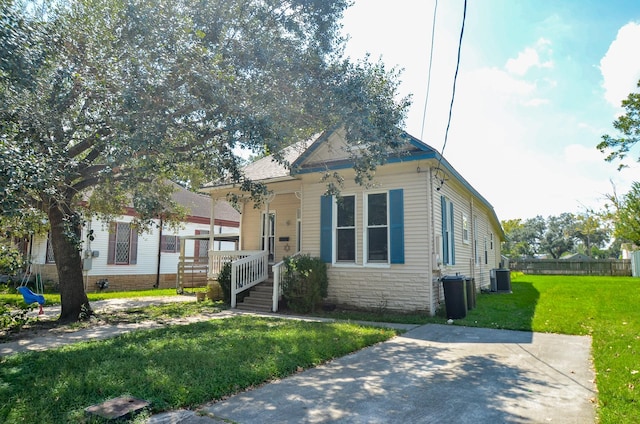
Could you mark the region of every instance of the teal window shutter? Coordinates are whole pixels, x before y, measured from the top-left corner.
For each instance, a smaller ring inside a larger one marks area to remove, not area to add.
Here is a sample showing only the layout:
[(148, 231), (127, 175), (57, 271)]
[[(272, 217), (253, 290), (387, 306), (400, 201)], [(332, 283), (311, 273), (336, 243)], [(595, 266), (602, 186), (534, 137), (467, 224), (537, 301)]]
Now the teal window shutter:
[(452, 201), (450, 204), (450, 232), (451, 254), (451, 264), (455, 266), (455, 245), (454, 224), (454, 206)]
[(320, 215), (320, 256), (322, 261), (326, 263), (332, 263), (332, 223), (333, 201), (333, 196), (321, 196)]
[(389, 211), (390, 233), (390, 262), (393, 264), (405, 264), (404, 237), (404, 218), (403, 189), (397, 189), (389, 191)]
[(442, 240), (442, 245), (443, 249), (442, 256), (442, 264), (448, 264), (449, 262), (448, 254), (449, 250), (448, 245), (447, 219), (446, 200), (444, 196), (441, 196), (441, 218)]

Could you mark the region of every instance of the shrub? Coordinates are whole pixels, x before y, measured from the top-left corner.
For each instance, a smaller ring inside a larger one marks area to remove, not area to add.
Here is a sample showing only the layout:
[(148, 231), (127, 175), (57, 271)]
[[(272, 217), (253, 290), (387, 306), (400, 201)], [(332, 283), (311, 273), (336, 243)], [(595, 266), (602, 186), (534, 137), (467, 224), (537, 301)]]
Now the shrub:
[(287, 302), (288, 306), (295, 312), (304, 313), (314, 312), (317, 307), (321, 304), (322, 300), (327, 297), (328, 283), (326, 264), (319, 258), (313, 258), (307, 255), (289, 257), (284, 259), (285, 265), (285, 275), (283, 285), (283, 296)]
[(218, 283), (220, 284), (223, 294), (223, 299), (226, 304), (230, 304), (231, 300), (231, 262), (227, 262), (223, 264), (223, 265), (218, 276)]
[(36, 320), (33, 318), (29, 318), (27, 315), (30, 309), (26, 308), (21, 308), (13, 310), (3, 305), (0, 305), (0, 332), (14, 332), (18, 331), (25, 325), (30, 322)]
[(24, 264), (22, 256), (19, 250), (13, 247), (5, 245), (0, 244), (0, 274), (12, 275), (16, 275), (22, 268)]

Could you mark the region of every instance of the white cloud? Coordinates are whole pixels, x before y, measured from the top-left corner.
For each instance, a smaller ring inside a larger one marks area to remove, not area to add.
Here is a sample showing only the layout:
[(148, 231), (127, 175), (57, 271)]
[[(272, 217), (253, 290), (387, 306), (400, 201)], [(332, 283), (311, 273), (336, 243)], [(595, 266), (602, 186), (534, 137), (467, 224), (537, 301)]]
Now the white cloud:
[(549, 104), (551, 100), (547, 99), (539, 98), (534, 98), (522, 103), (526, 106), (536, 107)]
[(511, 73), (519, 75), (524, 75), (531, 67), (536, 66), (539, 62), (539, 58), (538, 54), (535, 49), (529, 47), (523, 51), (519, 53), (517, 58), (508, 60), (505, 67)]
[(506, 97), (519, 96), (527, 96), (532, 94), (536, 88), (535, 84), (516, 78), (501, 70), (496, 68), (483, 68), (466, 73), (464, 79), (462, 78), (461, 90), (482, 96), (483, 101), (494, 99), (497, 96)]
[(525, 75), (531, 68), (552, 68), (554, 63), (550, 60), (542, 62), (540, 57), (541, 53), (547, 55), (551, 53), (550, 47), (551, 43), (548, 39), (540, 38), (536, 43), (534, 47), (528, 47), (521, 51), (515, 59), (512, 58), (508, 60), (505, 66), (506, 70), (510, 73), (521, 76)]
[(640, 43), (640, 23), (631, 22), (620, 28), (616, 38), (611, 44), (607, 52), (600, 62), (600, 68), (603, 78), (603, 83), (602, 85), (605, 90), (605, 99), (615, 107), (620, 107), (622, 100), (626, 98), (628, 94), (636, 90), (638, 81), (640, 78), (640, 55), (638, 55), (638, 50)]
[(603, 162), (603, 155), (594, 147), (585, 147), (584, 145), (576, 144), (572, 144), (565, 147), (564, 152), (564, 158), (567, 163), (585, 165), (590, 164), (600, 166)]

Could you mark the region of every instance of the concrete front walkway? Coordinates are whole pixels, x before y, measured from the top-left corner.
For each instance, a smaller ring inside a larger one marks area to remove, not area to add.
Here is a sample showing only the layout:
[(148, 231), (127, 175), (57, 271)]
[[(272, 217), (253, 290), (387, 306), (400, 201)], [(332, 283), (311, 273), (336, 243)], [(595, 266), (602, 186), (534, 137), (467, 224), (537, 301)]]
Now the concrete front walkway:
[(571, 423), (582, 424), (595, 422), (596, 391), (590, 357), (590, 337), (534, 333), (430, 324), (416, 328), (399, 337), (333, 361), (327, 364), (204, 407), (197, 411), (175, 411), (154, 416), (148, 422), (154, 424), (203, 423), (347, 423)]

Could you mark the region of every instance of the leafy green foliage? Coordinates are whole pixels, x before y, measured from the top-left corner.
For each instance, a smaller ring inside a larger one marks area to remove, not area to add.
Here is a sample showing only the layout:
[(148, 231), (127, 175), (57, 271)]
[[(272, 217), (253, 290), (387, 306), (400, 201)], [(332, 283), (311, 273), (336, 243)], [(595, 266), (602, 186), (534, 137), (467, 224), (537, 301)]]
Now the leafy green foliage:
[[(622, 107), (625, 109), (626, 113), (618, 118), (613, 124), (614, 128), (620, 132), (620, 137), (612, 137), (609, 135), (602, 135), (602, 141), (596, 146), (601, 152), (607, 154), (605, 160), (609, 162), (616, 160), (620, 160), (619, 170), (625, 166), (622, 162), (640, 139), (640, 93), (630, 93), (627, 99), (622, 101)], [(640, 87), (640, 80), (637, 85)]]
[(546, 223), (544, 218), (539, 215), (534, 218), (528, 219), (523, 222), (521, 219), (506, 221), (501, 222), (507, 239), (503, 247), (504, 254), (511, 257), (530, 257), (540, 252), (542, 240), (546, 229)]
[(542, 251), (549, 254), (552, 258), (557, 259), (561, 257), (563, 253), (571, 251), (574, 246), (574, 216), (570, 213), (563, 213), (557, 216), (549, 216), (546, 223), (546, 230), (540, 243), (540, 247)]
[(231, 300), (231, 262), (225, 262), (222, 267), (219, 273), (218, 278), (218, 283), (220, 284), (223, 294), (223, 300), (226, 304), (230, 304)]
[(24, 264), (21, 252), (14, 247), (4, 244), (0, 244), (0, 274), (13, 276), (17, 274), (22, 268)]
[(546, 254), (555, 259), (559, 258), (565, 254), (581, 252), (591, 257), (599, 255), (608, 257), (608, 252), (598, 250), (609, 240), (608, 220), (604, 215), (591, 212), (587, 212), (579, 214), (565, 213), (555, 216), (544, 218), (540, 216), (526, 220), (516, 219), (501, 222), (507, 239), (502, 248), (502, 253), (510, 258), (531, 257), (537, 254)]
[(48, 214), (56, 266), (60, 269), (63, 316), (73, 319), (88, 302), (82, 292), (79, 231), (86, 214), (119, 214), (123, 206), (134, 206), (139, 230), (161, 215), (166, 222), (179, 217), (164, 182), (171, 179), (193, 189), (207, 180), (223, 179), (235, 183), (257, 200), (265, 193), (265, 187), (244, 177), (235, 148), (244, 148), (257, 154), (270, 150), (280, 162), (283, 148), (320, 131), (342, 125), (358, 159), (356, 180), (365, 184), (386, 155), (397, 147), (408, 100), (397, 97), (398, 74), (366, 59), (355, 63), (341, 57), (344, 40), (339, 32), (341, 16), (349, 1), (268, 0), (248, 3), (240, 0), (171, 1), (151, 0), (80, 0), (69, 2), (41, 1), (36, 8), (11, 0), (1, 2), (0, 63), (0, 215), (20, 215), (23, 210), (35, 207)]
[(314, 258), (307, 255), (288, 257), (284, 259), (285, 267), (285, 276), (283, 286), (283, 296), (292, 310), (299, 313), (307, 313), (315, 311), (320, 304), (323, 298), (327, 298), (328, 282), (326, 264), (319, 258)]
[(640, 247), (640, 182), (633, 182), (630, 191), (620, 199), (615, 195), (609, 197), (613, 204), (615, 211), (613, 212), (614, 216), (614, 234), (620, 239), (628, 241)]
[(0, 334), (10, 332), (18, 331), (27, 324), (36, 320), (36, 318), (31, 318), (27, 316), (29, 309), (25, 308), (14, 309), (0, 304)]

